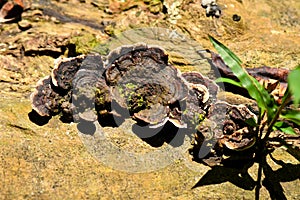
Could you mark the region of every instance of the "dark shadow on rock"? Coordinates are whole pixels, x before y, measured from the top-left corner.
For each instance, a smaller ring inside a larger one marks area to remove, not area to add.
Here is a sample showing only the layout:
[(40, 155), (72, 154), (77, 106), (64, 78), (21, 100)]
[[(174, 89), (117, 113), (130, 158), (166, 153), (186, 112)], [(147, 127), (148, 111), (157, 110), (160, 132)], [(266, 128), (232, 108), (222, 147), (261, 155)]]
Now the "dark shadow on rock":
[(99, 124), (103, 127), (117, 127), (121, 125), (125, 120), (123, 117), (121, 117), (111, 114), (107, 114), (105, 115), (98, 115), (98, 120)]
[(25, 51), (24, 55), (27, 56), (35, 57), (36, 56), (45, 56), (43, 55), (54, 57), (52, 58), (57, 58), (61, 55), (64, 54), (60, 51), (49, 50), (45, 49), (47, 50), (29, 50)]
[(146, 142), (153, 147), (161, 147), (165, 142), (169, 144), (174, 147), (178, 147), (182, 145), (184, 141), (184, 136), (187, 135), (187, 129), (181, 129), (175, 126), (170, 122), (166, 122), (166, 123), (163, 127), (155, 128), (151, 128), (147, 125), (143, 124), (134, 124), (132, 128), (132, 131), (140, 138), (144, 141)]
[[(287, 152), (299, 161), (300, 161), (300, 147), (294, 146), (290, 144), (289, 144), (285, 141), (281, 139), (280, 138), (280, 142), (287, 148)], [(300, 129), (300, 127), (296, 127), (299, 129)]]
[(59, 119), (60, 119), (61, 122), (65, 123), (69, 123), (74, 122), (73, 117), (71, 116), (62, 114)]
[(226, 182), (229, 182), (243, 189), (248, 190), (253, 190), (256, 184), (255, 180), (247, 173), (248, 168), (252, 166), (254, 162), (250, 162), (242, 168), (236, 168), (220, 166), (215, 166), (210, 169), (193, 187), (194, 188), (195, 188), (207, 185), (218, 184)]
[(266, 176), (262, 182), (263, 185), (269, 192), (271, 199), (278, 199), (283, 200), (287, 199), (284, 194), (284, 191), (279, 181), (277, 176), (274, 174), (273, 174), (274, 172), (271, 167), (267, 164), (266, 163), (263, 167), (263, 169), (265, 176)]
[[(255, 158), (247, 160), (239, 159), (236, 157), (231, 156), (223, 161), (218, 160), (221, 165), (212, 166), (210, 170), (192, 187), (195, 188), (208, 185), (218, 184), (226, 182), (229, 182), (245, 190), (253, 190), (257, 186), (257, 182), (248, 174), (248, 170), (254, 163), (259, 161)], [(262, 157), (261, 165), (263, 170), (264, 175), (264, 179), (262, 180), (262, 184), (268, 191), (271, 199), (276, 200), (283, 200), (287, 199), (284, 193), (284, 190), (280, 182), (289, 182), (294, 181), (300, 178), (300, 164), (296, 164), (286, 163), (280, 160), (276, 160), (269, 154), (271, 158), (276, 164), (282, 166), (278, 170), (273, 170), (266, 160), (266, 156)], [(204, 159), (199, 159), (196, 161), (205, 164)], [(251, 154), (251, 150), (247, 153)], [(232, 161), (231, 157), (235, 158)]]
[(273, 160), (277, 164), (282, 166), (282, 167), (276, 170), (274, 170), (269, 166), (267, 162), (263, 162), (263, 171), (265, 175), (265, 177), (262, 182), (263, 185), (269, 192), (271, 199), (276, 200), (278, 199), (283, 200), (287, 199), (284, 193), (284, 190), (280, 183), (281, 182), (288, 182), (300, 179), (300, 164), (283, 163), (285, 162), (278, 160), (276, 160), (270, 155)]
[(59, 21), (63, 23), (70, 23), (68, 22), (82, 24), (84, 25), (100, 31), (104, 32), (105, 27), (104, 24), (100, 24), (100, 25), (91, 21), (85, 19), (81, 17), (75, 18), (77, 17), (70, 16), (62, 12), (57, 11), (51, 8), (44, 8), (43, 10), (43, 14), (46, 15), (53, 17), (54, 17)]
[(42, 126), (48, 123), (51, 118), (51, 116), (41, 116), (34, 110), (32, 110), (32, 111), (28, 113), (28, 116), (30, 120), (31, 121), (36, 124), (40, 126)]
[(300, 179), (300, 164), (292, 164), (288, 163), (281, 166), (283, 167), (277, 170), (272, 174), (278, 177), (280, 182), (286, 182), (293, 181), (299, 179)]
[(81, 133), (89, 135), (94, 135), (95, 131), (96, 131), (96, 127), (94, 123), (95, 122), (85, 121), (84, 120), (80, 121), (77, 125), (77, 128)]

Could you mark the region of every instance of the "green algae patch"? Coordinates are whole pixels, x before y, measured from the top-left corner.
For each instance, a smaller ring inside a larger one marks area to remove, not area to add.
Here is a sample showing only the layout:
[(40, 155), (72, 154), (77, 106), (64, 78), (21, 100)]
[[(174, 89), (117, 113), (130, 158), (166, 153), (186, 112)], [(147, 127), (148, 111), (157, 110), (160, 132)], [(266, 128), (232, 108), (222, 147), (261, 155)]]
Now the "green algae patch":
[(81, 54), (86, 54), (90, 52), (96, 47), (99, 45), (100, 45), (101, 41), (98, 39), (97, 39), (96, 35), (89, 33), (83, 33), (82, 35), (76, 36), (70, 39), (70, 43), (76, 45), (76, 53)]

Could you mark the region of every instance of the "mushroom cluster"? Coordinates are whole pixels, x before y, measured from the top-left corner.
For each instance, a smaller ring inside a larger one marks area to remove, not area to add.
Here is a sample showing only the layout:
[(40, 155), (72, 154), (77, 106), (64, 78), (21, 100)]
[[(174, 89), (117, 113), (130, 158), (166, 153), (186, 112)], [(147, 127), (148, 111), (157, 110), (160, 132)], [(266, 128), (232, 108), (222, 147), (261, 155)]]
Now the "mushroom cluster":
[[(105, 120), (107, 115), (134, 119), (138, 124), (147, 125), (151, 128), (163, 127), (168, 121), (178, 128), (186, 128), (198, 131), (198, 136), (200, 135), (207, 139), (211, 137), (221, 145), (234, 150), (239, 150), (251, 146), (255, 141), (251, 129), (245, 121), (256, 118), (245, 106), (234, 106), (224, 102), (217, 101), (217, 95), (219, 88), (214, 82), (198, 72), (189, 72), (181, 73), (179, 69), (170, 64), (167, 53), (160, 47), (138, 43), (134, 45), (125, 45), (113, 50), (106, 56), (101, 56), (97, 54), (83, 55), (71, 58), (58, 59), (51, 74), (39, 81), (34, 91), (31, 95), (32, 108), (38, 115), (50, 118), (60, 112), (65, 120), (78, 122), (82, 120), (91, 122)], [(198, 139), (198, 143), (204, 142)]]
[(72, 81), (74, 76), (79, 69), (80, 65), (85, 57), (83, 56), (77, 56), (79, 57), (63, 59), (56, 60), (54, 68), (52, 72), (51, 76), (47, 76), (39, 81), (34, 92), (30, 96), (32, 104), (33, 110), (42, 117), (49, 118), (60, 113), (70, 119), (70, 115), (72, 115), (71, 100), (72, 95), (71, 91), (72, 85)]
[(143, 43), (139, 43), (134, 45), (124, 45), (112, 51), (105, 57), (97, 54), (83, 55), (71, 58), (57, 59), (51, 74), (38, 82), (36, 89), (31, 95), (33, 110), (41, 116), (50, 117), (62, 113), (65, 118), (75, 121), (77, 120), (96, 121), (102, 115), (111, 114), (123, 117), (131, 117), (139, 123), (148, 124), (154, 127), (162, 126), (168, 121), (180, 128), (192, 125), (194, 126), (204, 119), (208, 108), (216, 98), (218, 87), (209, 79), (196, 72), (182, 73), (168, 62), (168, 56), (164, 50), (157, 46), (150, 46)]
[(218, 145), (224, 146), (228, 149), (240, 151), (248, 148), (252, 146), (255, 142), (255, 138), (254, 127), (250, 126), (251, 120), (257, 121), (256, 115), (251, 112), (245, 105), (232, 105), (228, 103), (224, 102), (217, 102), (210, 107), (209, 113), (205, 121), (197, 126), (197, 130), (207, 139), (213, 138), (217, 140)]
[[(249, 110), (247, 106), (242, 104), (238, 105), (232, 105), (226, 102), (219, 101), (211, 105), (207, 115), (207, 118), (200, 123), (196, 128), (197, 133), (195, 135), (194, 147), (191, 152), (194, 156), (194, 158), (199, 159), (208, 165), (212, 166), (224, 163), (229, 160), (238, 160), (242, 158), (245, 159), (251, 159), (253, 155), (252, 151), (256, 140), (256, 136), (254, 126), (250, 126), (257, 121), (256, 115)], [(201, 155), (201, 148), (212, 150), (203, 155)]]

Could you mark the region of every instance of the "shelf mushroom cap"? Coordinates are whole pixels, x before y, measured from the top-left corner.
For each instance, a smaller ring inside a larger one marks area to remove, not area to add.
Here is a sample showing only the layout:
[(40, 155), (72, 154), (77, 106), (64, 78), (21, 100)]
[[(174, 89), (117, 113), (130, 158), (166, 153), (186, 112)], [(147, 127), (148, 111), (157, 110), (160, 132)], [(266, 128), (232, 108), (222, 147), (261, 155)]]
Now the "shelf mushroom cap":
[(51, 76), (47, 76), (40, 80), (39, 80), (35, 89), (35, 90), (30, 96), (31, 101), (33, 110), (34, 110), (41, 116), (50, 116), (54, 114), (54, 113), (58, 113), (60, 109), (60, 101), (61, 101), (63, 97), (58, 93), (53, 90), (53, 87), (51, 83)]
[(68, 58), (59, 58), (55, 60), (54, 67), (51, 74), (52, 81), (53, 85), (61, 89), (62, 90), (70, 90), (72, 87), (72, 82), (75, 75), (80, 68), (83, 61), (86, 57), (84, 54), (80, 56)]

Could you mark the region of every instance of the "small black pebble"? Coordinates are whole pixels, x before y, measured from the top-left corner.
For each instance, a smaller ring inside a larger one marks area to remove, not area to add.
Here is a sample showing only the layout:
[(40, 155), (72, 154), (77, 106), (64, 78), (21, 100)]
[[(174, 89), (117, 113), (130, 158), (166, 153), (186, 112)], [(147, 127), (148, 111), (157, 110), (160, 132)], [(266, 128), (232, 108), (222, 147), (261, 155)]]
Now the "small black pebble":
[(235, 13), (232, 17), (233, 21), (240, 21), (241, 20), (241, 16), (240, 16), (236, 14)]

